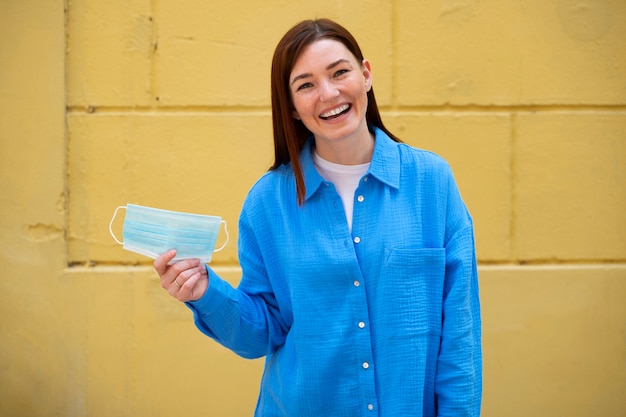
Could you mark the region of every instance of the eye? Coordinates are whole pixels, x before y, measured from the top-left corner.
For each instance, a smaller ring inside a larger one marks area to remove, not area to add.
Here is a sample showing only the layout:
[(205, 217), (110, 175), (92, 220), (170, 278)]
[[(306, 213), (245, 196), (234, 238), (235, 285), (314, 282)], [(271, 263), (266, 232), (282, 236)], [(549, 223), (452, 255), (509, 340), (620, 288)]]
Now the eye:
[(308, 82), (302, 84), (297, 87), (296, 91), (300, 91), (311, 87), (312, 85), (312, 83)]
[(340, 69), (334, 73), (334, 77), (338, 77), (344, 74), (349, 72), (349, 70), (347, 69)]

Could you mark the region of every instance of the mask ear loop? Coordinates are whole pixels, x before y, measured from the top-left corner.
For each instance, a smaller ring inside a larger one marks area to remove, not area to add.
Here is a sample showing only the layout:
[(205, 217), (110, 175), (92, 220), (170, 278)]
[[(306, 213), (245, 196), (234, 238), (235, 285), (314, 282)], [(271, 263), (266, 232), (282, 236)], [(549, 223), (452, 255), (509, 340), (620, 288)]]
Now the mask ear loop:
[(119, 241), (113, 232), (112, 227), (112, 225), (115, 219), (119, 209), (122, 208), (126, 209), (126, 206), (120, 206), (115, 209), (115, 210), (112, 218), (109, 225), (109, 229), (110, 233), (113, 238), (118, 244), (123, 245), (123, 242)]
[(224, 224), (224, 228), (226, 235), (226, 240), (223, 245), (219, 248), (214, 250), (214, 252), (218, 252), (224, 249), (228, 243), (229, 241), (229, 233), (227, 227), (227, 223), (224, 219), (220, 222)]

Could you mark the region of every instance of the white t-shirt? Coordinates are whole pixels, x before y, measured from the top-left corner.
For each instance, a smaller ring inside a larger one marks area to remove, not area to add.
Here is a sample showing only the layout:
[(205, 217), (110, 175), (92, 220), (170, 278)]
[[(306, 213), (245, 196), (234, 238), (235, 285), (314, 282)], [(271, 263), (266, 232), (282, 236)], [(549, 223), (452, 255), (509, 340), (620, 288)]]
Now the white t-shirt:
[(352, 224), (354, 201), (354, 195), (361, 179), (368, 171), (370, 166), (369, 162), (364, 164), (354, 165), (345, 165), (333, 163), (323, 159), (315, 152), (313, 152), (313, 161), (319, 173), (325, 180), (333, 183), (342, 201), (348, 224), (350, 231), (352, 228)]

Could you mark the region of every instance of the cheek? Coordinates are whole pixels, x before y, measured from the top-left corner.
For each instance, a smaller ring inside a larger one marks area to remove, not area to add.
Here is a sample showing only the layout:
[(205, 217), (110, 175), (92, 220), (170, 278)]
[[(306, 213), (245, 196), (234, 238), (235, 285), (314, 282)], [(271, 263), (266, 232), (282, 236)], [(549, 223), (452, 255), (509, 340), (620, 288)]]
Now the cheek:
[(311, 109), (309, 101), (302, 97), (297, 97), (292, 100), (293, 107), (294, 109), (294, 113), (297, 113), (299, 116), (299, 118), (306, 117), (307, 113), (311, 111)]

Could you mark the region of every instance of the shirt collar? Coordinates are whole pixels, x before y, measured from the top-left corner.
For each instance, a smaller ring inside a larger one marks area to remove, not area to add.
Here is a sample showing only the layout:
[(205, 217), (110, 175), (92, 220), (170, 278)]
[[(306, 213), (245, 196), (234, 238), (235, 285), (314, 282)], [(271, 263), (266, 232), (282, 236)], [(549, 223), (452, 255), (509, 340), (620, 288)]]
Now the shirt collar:
[(313, 152), (314, 138), (310, 137), (307, 141), (301, 153), (300, 160), (303, 173), (306, 192), (305, 200), (308, 200), (317, 190), (323, 184), (324, 180), (315, 167), (313, 159)]
[(401, 167), (399, 144), (391, 139), (385, 132), (375, 127), (375, 145), (369, 172), (373, 176), (383, 183), (393, 188), (398, 189), (400, 185), (400, 165)]
[[(386, 133), (375, 127), (375, 144), (372, 159), (368, 173), (383, 183), (393, 188), (399, 188), (400, 182), (400, 155), (397, 142), (393, 141)], [(301, 164), (304, 177), (306, 192), (305, 200), (308, 200), (318, 189), (325, 181), (318, 172), (313, 163), (313, 148), (314, 140), (312, 136), (305, 145), (301, 153)]]

